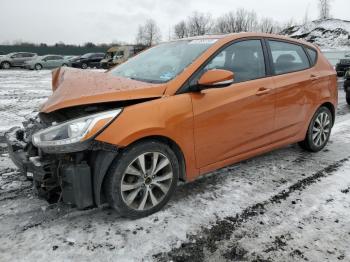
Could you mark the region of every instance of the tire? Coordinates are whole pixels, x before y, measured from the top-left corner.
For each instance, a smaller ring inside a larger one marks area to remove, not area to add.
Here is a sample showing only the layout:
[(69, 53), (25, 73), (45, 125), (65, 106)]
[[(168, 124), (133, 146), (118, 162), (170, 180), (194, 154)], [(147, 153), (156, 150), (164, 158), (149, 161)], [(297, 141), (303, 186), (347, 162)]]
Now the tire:
[(62, 63), (62, 67), (68, 67), (68, 65), (64, 63), (63, 65)]
[(34, 65), (34, 69), (37, 70), (37, 71), (42, 70), (43, 66), (42, 65), (38, 63), (39, 64), (36, 64)]
[(81, 68), (83, 69), (87, 69), (88, 67), (87, 63), (82, 63)]
[(6, 61), (5, 61), (1, 63), (1, 68), (4, 69), (10, 69), (11, 67), (11, 66), (10, 62)]
[(298, 143), (304, 149), (311, 152), (317, 152), (323, 149), (327, 144), (330, 136), (333, 123), (333, 119), (332, 114), (327, 107), (320, 107), (314, 115), (309, 125), (307, 133), (304, 141)]
[(134, 219), (144, 217), (152, 214), (160, 210), (169, 200), (175, 191), (179, 177), (179, 165), (178, 160), (174, 152), (165, 144), (154, 140), (150, 140), (137, 143), (125, 149), (121, 153), (113, 162), (107, 173), (104, 183), (104, 190), (107, 201), (111, 207), (117, 211), (121, 216)]
[(350, 92), (346, 92), (346, 101), (349, 106), (350, 104)]

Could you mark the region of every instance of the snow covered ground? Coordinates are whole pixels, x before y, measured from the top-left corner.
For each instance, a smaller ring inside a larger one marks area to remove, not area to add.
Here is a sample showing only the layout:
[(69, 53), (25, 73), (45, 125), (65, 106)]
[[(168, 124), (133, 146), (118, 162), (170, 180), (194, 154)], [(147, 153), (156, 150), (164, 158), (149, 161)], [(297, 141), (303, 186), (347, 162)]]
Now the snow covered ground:
[[(174, 197), (163, 210), (149, 217), (137, 220), (122, 219), (113, 211), (106, 207), (80, 211), (63, 204), (50, 205), (34, 196), (31, 187), (31, 183), (20, 177), (10, 160), (0, 136), (0, 261), (69, 261), (73, 260), (86, 261), (237, 261), (350, 261), (350, 137), (350, 109), (346, 104), (340, 81), (339, 86), (339, 101), (337, 122), (334, 128), (330, 143), (324, 151), (314, 154), (302, 151), (298, 146), (292, 145), (217, 171), (194, 182), (180, 185)], [(7, 71), (0, 70), (0, 132), (10, 126), (17, 125), (50, 94), (50, 71), (35, 72), (15, 70)]]

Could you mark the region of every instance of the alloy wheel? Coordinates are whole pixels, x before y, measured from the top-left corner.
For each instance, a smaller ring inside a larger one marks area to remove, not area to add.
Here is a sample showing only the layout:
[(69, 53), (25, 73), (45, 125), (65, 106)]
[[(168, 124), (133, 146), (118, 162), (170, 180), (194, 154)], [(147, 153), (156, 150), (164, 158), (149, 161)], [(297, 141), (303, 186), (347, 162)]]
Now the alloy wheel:
[(5, 69), (10, 69), (11, 65), (9, 64), (11, 63), (5, 62), (2, 63), (2, 68)]
[(161, 153), (157, 152), (148, 152), (140, 155), (129, 164), (124, 173), (121, 180), (121, 192), (123, 201), (129, 208), (140, 211), (150, 209), (158, 205), (167, 194), (171, 186), (173, 177), (173, 170), (169, 159)]
[(322, 112), (316, 117), (312, 130), (312, 140), (315, 146), (320, 147), (324, 145), (327, 141), (330, 134), (331, 127), (331, 123), (330, 118), (328, 114), (324, 112)]

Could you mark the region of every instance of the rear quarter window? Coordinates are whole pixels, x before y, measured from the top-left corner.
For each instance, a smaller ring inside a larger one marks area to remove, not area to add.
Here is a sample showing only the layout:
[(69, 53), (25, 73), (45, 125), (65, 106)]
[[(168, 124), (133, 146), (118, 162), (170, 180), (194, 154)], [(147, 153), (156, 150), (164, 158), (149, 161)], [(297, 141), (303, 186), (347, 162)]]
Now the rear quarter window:
[(311, 60), (311, 64), (313, 67), (316, 63), (317, 61), (317, 53), (314, 49), (308, 48), (306, 48), (307, 52), (308, 53)]
[(273, 40), (269, 40), (269, 44), (271, 51), (273, 62), (274, 70), (276, 75), (304, 70), (309, 68), (310, 66), (309, 60), (302, 46), (295, 44), (284, 42)]

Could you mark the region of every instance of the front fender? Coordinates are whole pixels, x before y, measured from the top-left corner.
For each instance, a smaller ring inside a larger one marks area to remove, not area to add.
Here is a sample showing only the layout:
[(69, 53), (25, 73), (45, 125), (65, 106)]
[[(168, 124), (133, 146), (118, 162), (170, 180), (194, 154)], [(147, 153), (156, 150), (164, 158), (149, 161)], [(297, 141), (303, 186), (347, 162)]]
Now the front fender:
[(173, 141), (178, 145), (184, 156), (186, 165), (186, 179), (191, 180), (198, 176), (199, 172), (195, 165), (194, 143), (193, 132), (193, 114), (191, 97), (187, 94), (183, 94), (173, 96), (165, 97), (126, 107), (118, 118), (104, 130), (101, 134), (96, 137), (96, 140), (114, 145), (120, 148), (126, 147), (131, 144), (139, 140), (152, 136), (160, 136), (168, 138)]

